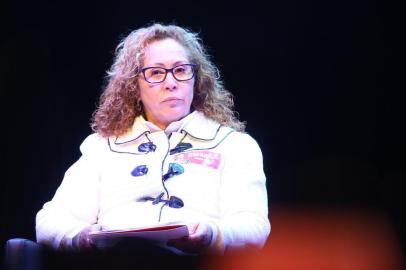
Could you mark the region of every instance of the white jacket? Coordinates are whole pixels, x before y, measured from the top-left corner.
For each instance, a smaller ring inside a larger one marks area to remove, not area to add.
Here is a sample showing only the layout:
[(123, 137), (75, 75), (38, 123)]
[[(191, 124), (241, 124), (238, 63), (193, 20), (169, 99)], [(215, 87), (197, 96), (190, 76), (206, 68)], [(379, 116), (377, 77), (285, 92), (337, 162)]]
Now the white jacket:
[[(261, 151), (254, 139), (248, 135), (223, 126), (207, 118), (201, 112), (194, 112), (182, 120), (171, 124), (166, 131), (172, 127), (175, 131), (169, 136), (163, 131), (151, 132), (151, 124), (140, 117), (136, 118), (132, 130), (123, 136), (106, 139), (96, 134), (89, 135), (80, 147), (82, 154), (79, 160), (68, 169), (60, 186), (51, 201), (46, 203), (36, 216), (36, 229), (37, 241), (59, 249), (63, 245), (71, 245), (71, 239), (84, 228), (92, 224), (99, 224), (104, 229), (120, 229), (155, 225), (159, 223), (176, 222), (206, 222), (210, 224), (214, 232), (212, 244), (223, 250), (230, 246), (251, 244), (259, 247), (263, 246), (270, 232), (267, 196)], [(150, 201), (157, 197), (164, 192), (162, 199), (168, 199), (170, 195), (180, 198), (185, 205), (180, 208), (173, 208), (162, 202), (154, 204)], [(167, 178), (169, 167), (175, 163), (184, 169), (183, 173)], [(180, 142), (192, 148), (170, 153)], [(148, 146), (147, 142), (152, 142), (155, 147), (149, 152), (142, 152), (142, 146)]]

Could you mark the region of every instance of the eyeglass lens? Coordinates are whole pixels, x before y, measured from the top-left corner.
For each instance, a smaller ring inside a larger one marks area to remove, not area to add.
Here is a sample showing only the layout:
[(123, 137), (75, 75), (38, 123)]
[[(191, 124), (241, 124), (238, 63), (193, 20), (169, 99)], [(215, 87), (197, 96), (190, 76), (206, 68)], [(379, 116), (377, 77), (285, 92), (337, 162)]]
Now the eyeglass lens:
[(156, 83), (161, 82), (165, 80), (168, 72), (171, 72), (175, 79), (179, 81), (184, 81), (192, 79), (194, 75), (194, 69), (193, 65), (189, 64), (185, 64), (170, 68), (172, 69), (167, 69), (160, 67), (151, 67), (143, 69), (144, 76), (147, 81), (151, 83)]

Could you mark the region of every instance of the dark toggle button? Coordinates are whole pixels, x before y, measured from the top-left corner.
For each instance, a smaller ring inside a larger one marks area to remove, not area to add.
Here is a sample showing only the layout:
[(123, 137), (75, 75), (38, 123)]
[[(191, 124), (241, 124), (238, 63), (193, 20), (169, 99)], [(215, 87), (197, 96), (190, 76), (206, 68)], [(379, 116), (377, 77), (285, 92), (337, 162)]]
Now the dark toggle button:
[(154, 199), (153, 200), (152, 204), (154, 205), (162, 201), (162, 198), (164, 194), (163, 191), (159, 196)]
[(165, 202), (165, 204), (172, 208), (181, 208), (184, 206), (184, 202), (179, 198), (175, 196), (170, 196), (169, 200), (162, 199), (162, 198), (164, 194), (163, 191), (158, 197), (154, 199), (149, 197), (145, 198), (148, 200), (153, 200), (152, 203), (154, 205), (159, 203), (160, 202)]
[(167, 202), (168, 206), (172, 208), (182, 208), (184, 206), (184, 202), (179, 198), (175, 196), (170, 196), (170, 198)]
[(192, 144), (188, 143), (180, 143), (176, 145), (175, 148), (171, 149), (170, 151), (170, 155), (171, 155), (182, 152), (190, 148), (192, 148)]
[(163, 180), (165, 181), (170, 178), (174, 176), (179, 175), (183, 173), (184, 173), (184, 167), (177, 163), (170, 163), (169, 165), (169, 169), (167, 173), (163, 175)]
[(135, 167), (131, 173), (131, 175), (136, 177), (146, 175), (148, 171), (148, 167), (145, 165), (140, 165), (136, 167)]
[(145, 153), (154, 152), (156, 150), (156, 146), (155, 144), (151, 142), (146, 142), (148, 143), (143, 143), (138, 146), (138, 151), (141, 152)]

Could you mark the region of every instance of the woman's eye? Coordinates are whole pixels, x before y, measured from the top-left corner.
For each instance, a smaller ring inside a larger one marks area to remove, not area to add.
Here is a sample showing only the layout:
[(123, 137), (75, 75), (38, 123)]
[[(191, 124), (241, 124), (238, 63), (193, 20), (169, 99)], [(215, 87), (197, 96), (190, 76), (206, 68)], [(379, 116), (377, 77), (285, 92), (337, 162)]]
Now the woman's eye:
[(150, 75), (152, 76), (161, 75), (165, 73), (162, 69), (154, 69), (150, 71)]
[(178, 74), (181, 73), (185, 73), (186, 71), (185, 67), (176, 67), (178, 68), (174, 69), (174, 72)]

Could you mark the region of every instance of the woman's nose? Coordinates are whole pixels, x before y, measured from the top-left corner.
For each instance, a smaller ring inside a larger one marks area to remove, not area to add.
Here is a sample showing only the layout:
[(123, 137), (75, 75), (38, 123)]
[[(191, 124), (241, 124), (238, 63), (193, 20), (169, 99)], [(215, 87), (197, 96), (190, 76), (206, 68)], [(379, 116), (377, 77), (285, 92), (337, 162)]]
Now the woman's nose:
[(170, 90), (175, 90), (177, 87), (178, 82), (174, 77), (172, 73), (168, 72), (167, 76), (164, 82), (165, 84), (165, 89)]

